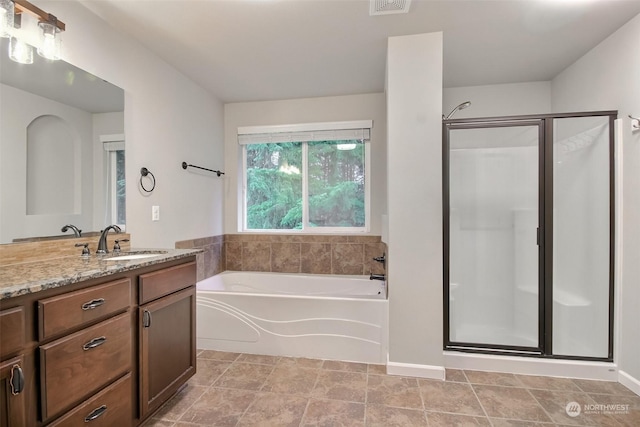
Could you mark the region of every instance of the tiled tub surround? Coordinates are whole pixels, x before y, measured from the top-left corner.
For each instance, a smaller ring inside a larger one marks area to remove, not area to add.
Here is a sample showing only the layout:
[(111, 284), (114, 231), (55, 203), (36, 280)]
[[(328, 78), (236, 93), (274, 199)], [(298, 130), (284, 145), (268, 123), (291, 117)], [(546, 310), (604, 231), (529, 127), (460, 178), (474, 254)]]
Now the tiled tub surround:
[(372, 273), (380, 274), (385, 272), (383, 264), (372, 260), (388, 251), (380, 236), (342, 235), (257, 234), (227, 234), (176, 242), (176, 248), (196, 248), (205, 250), (199, 260), (198, 281), (207, 278), (226, 270), (294, 273), (364, 275)]
[[(589, 426), (634, 427), (640, 425), (640, 398), (619, 383), (611, 382), (447, 369), (445, 381), (386, 375), (384, 366), (369, 364), (221, 352), (204, 350), (198, 354), (197, 373), (183, 390), (171, 399), (146, 423), (144, 427), (231, 426), (343, 426), (411, 427), (426, 426), (520, 426), (524, 427)], [(583, 409), (575, 418), (567, 414), (566, 405), (576, 401)], [(619, 413), (605, 413), (595, 405), (613, 405), (621, 405)]]

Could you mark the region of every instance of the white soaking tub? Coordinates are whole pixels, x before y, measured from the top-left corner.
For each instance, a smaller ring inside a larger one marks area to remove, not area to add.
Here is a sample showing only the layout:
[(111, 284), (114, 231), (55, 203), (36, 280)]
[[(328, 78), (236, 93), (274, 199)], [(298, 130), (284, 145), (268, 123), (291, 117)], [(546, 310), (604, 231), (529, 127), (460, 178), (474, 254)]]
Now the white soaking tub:
[(340, 360), (381, 364), (387, 361), (387, 323), (388, 303), (386, 295), (386, 283), (378, 280), (369, 280), (368, 276), (323, 275), (227, 271), (197, 283), (197, 348), (234, 352)]

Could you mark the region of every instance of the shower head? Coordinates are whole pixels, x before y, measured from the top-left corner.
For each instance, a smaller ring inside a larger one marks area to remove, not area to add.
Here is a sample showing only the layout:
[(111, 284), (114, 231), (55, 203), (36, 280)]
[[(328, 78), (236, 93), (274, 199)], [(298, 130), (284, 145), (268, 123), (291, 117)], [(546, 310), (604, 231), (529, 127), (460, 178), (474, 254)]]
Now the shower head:
[(459, 110), (465, 109), (471, 105), (471, 101), (467, 101), (462, 103), (457, 106), (446, 116), (443, 115), (443, 120), (447, 120), (451, 118), (455, 112), (456, 113)]

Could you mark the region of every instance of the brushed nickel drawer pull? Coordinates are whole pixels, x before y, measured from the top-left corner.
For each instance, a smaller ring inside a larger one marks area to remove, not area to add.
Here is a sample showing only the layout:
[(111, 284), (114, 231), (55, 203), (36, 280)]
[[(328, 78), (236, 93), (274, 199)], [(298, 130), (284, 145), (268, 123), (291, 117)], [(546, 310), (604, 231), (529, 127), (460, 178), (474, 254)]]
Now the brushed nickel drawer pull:
[(107, 405), (103, 405), (95, 409), (85, 417), (84, 421), (87, 423), (94, 420), (98, 418), (102, 415), (107, 411)]
[(144, 310), (143, 315), (143, 326), (144, 328), (148, 328), (151, 326), (152, 318), (151, 314), (148, 310)]
[(14, 364), (11, 369), (10, 386), (12, 395), (17, 395), (21, 393), (24, 389), (25, 380), (23, 372), (21, 368), (18, 364)]
[(88, 350), (95, 348), (105, 343), (107, 339), (107, 338), (103, 336), (101, 337), (95, 338), (83, 345), (83, 350), (87, 351)]
[(94, 309), (104, 304), (106, 299), (102, 298), (98, 298), (100, 299), (95, 299), (85, 303), (82, 306), (82, 310), (86, 311), (89, 310)]

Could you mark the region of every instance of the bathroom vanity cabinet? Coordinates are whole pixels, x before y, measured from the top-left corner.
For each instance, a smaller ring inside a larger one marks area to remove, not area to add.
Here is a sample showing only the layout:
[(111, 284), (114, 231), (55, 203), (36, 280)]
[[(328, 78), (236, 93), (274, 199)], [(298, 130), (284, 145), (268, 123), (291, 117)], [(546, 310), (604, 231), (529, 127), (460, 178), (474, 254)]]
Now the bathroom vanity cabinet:
[(194, 255), (138, 268), (128, 266), (118, 273), (1, 300), (0, 305), (0, 426), (134, 426), (140, 424), (178, 390), (195, 372), (195, 297), (196, 265)]

